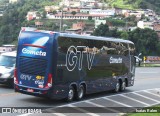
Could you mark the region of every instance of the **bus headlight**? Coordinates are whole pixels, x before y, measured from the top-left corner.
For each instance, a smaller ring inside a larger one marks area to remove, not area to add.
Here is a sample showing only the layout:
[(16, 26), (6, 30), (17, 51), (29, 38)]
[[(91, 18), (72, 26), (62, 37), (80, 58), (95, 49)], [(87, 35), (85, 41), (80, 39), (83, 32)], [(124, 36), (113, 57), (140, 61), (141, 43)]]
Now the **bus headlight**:
[(9, 78), (11, 75), (11, 73), (4, 73), (6, 74), (2, 74), (1, 78)]

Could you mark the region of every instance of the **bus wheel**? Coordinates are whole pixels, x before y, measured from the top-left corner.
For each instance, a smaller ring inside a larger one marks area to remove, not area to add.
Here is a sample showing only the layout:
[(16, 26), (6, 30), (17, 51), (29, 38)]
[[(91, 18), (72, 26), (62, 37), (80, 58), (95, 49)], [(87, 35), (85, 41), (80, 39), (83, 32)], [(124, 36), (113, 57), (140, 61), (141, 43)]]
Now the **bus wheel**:
[(123, 81), (120, 88), (120, 91), (124, 91), (126, 87), (126, 83), (127, 82)]
[(81, 84), (77, 93), (76, 98), (77, 100), (81, 100), (83, 98), (85, 91), (83, 84), (82, 86)]
[(117, 92), (115, 93), (119, 92), (120, 88), (120, 81), (117, 81), (116, 86), (114, 90), (114, 92)]
[(68, 102), (73, 101), (75, 93), (75, 91), (73, 87), (71, 86), (69, 89), (67, 99)]

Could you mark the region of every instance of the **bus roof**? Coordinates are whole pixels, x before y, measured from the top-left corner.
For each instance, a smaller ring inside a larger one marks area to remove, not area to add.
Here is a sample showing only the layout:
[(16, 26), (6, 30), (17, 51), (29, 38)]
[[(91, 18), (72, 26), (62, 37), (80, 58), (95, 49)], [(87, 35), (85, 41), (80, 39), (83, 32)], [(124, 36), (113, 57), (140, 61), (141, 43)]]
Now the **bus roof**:
[(134, 44), (132, 41), (121, 39), (120, 38), (108, 37), (94, 36), (81, 35), (77, 34), (72, 34), (64, 33), (60, 33), (60, 36), (63, 37), (77, 38), (86, 39), (98, 40), (109, 41), (117, 42), (128, 43)]
[(40, 30), (36, 31), (38, 30), (35, 28), (24, 27), (23, 26), (22, 31), (26, 30), (25, 31), (37, 32), (35, 31), (39, 32), (44, 33), (49, 33), (47, 34), (52, 33), (53, 34), (54, 33), (58, 33), (59, 35), (59, 36), (63, 37), (78, 38), (84, 39), (99, 40), (107, 41), (120, 42), (127, 43), (134, 44), (134, 43), (128, 40), (120, 39), (121, 38), (107, 37), (95, 36), (91, 36), (83, 35), (75, 34), (71, 33), (73, 34), (67, 33), (56, 32), (44, 30)]

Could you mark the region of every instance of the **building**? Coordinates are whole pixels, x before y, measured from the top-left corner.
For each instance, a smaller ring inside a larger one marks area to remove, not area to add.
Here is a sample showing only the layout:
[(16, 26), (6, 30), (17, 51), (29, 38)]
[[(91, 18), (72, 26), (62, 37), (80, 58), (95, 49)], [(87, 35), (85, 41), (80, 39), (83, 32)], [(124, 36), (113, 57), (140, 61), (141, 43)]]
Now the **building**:
[(100, 15), (113, 16), (115, 15), (115, 9), (102, 10), (100, 9), (91, 9), (89, 12), (89, 14), (94, 15)]
[(39, 21), (36, 21), (35, 24), (36, 27), (40, 27), (44, 25), (44, 23)]
[(61, 6), (74, 7), (80, 7), (81, 6), (81, 2), (77, 0), (78, 1), (70, 0), (61, 0), (63, 1), (59, 3), (60, 8)]
[(144, 28), (148, 28), (153, 29), (153, 22), (140, 21), (138, 21), (137, 26), (138, 27), (144, 29)]
[(27, 13), (27, 17), (26, 15), (28, 21), (35, 19), (39, 19), (41, 17), (37, 17), (37, 11), (31, 11)]
[(142, 16), (142, 13), (141, 12), (131, 11), (130, 12), (126, 12), (124, 15), (126, 16), (124, 17), (135, 16), (137, 20), (140, 20)]
[(80, 11), (80, 13), (84, 13), (89, 14), (90, 8), (81, 8)]
[(19, 1), (20, 0), (9, 0), (9, 3), (15, 3)]
[(55, 11), (59, 9), (59, 7), (57, 6), (45, 6), (45, 10), (47, 13)]
[(6, 52), (10, 52), (16, 50), (16, 46), (14, 45), (4, 45), (0, 47), (0, 54)]
[(85, 23), (83, 22), (77, 22), (79, 23), (74, 23), (72, 26), (73, 29), (79, 29), (84, 30), (85, 26)]
[[(101, 19), (108, 17), (105, 15), (100, 15), (96, 14), (98, 15), (95, 15), (91, 14), (93, 15), (89, 14), (84, 14), (76, 13), (75, 15), (69, 14), (63, 14), (63, 19), (77, 19), (84, 20), (88, 20), (89, 17), (92, 17), (92, 20)], [(47, 14), (47, 18), (50, 19), (61, 19), (62, 18), (62, 14), (60, 13), (53, 15)]]
[(120, 8), (115, 8), (115, 14), (118, 15), (122, 15), (122, 9)]
[(65, 32), (68, 33), (81, 34), (82, 32), (82, 30), (80, 29), (66, 29)]
[(68, 10), (70, 13), (74, 11), (77, 13), (81, 12), (80, 11), (80, 8), (76, 7), (72, 7), (68, 8)]
[(0, 16), (3, 16), (3, 11), (0, 11)]

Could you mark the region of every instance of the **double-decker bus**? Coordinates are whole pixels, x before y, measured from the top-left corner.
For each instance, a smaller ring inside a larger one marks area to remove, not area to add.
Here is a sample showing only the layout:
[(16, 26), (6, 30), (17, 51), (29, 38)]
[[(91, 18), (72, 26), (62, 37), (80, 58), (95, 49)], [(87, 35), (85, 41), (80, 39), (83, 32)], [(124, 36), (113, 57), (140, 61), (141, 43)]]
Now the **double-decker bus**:
[(134, 85), (135, 69), (135, 61), (134, 54), (135, 50), (134, 43), (128, 40), (126, 40), (108, 37), (84, 36), (75, 34), (71, 34), (39, 30), (34, 29), (22, 28), (19, 35), (18, 44), (16, 64), (14, 75), (15, 91), (26, 94), (37, 96), (41, 96), (48, 97), (54, 99), (61, 99), (66, 98), (69, 102), (74, 99), (81, 100), (85, 94), (100, 92), (104, 91), (113, 90), (116, 92), (120, 91), (124, 91), (126, 87), (132, 86)]

